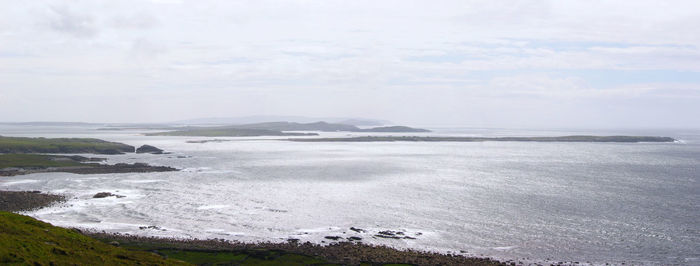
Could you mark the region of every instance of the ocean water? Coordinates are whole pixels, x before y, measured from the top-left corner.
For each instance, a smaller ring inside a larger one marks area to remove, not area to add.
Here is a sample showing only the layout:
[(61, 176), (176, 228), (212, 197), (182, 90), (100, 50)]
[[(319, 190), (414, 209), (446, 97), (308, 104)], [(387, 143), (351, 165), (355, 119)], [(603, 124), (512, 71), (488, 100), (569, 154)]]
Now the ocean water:
[[(575, 261), (592, 263), (671, 264), (699, 265), (700, 258), (700, 130), (621, 131), (517, 130), (442, 128), (431, 134), (473, 136), (600, 134), (662, 135), (681, 139), (679, 143), (546, 143), (524, 142), (431, 143), (425, 142), (345, 143), (304, 143), (283, 141), (276, 138), (219, 138), (233, 141), (210, 143), (185, 143), (189, 140), (212, 139), (191, 137), (145, 137), (134, 131), (102, 131), (81, 127), (0, 126), (0, 136), (93, 137), (135, 145), (150, 144), (172, 152), (165, 155), (135, 154), (105, 156), (109, 162), (143, 162), (182, 168), (180, 172), (83, 175), (63, 173), (34, 174), (0, 179), (0, 190), (37, 190), (68, 195), (67, 203), (26, 214), (57, 225), (143, 235), (195, 238), (217, 238), (244, 241), (286, 241), (289, 237), (318, 243), (333, 242), (324, 236), (362, 236), (363, 242), (407, 248), (537, 262)], [(398, 231), (414, 239), (386, 239), (373, 236), (383, 230)], [(126, 196), (121, 198), (92, 199), (93, 194), (104, 191)], [(328, 136), (344, 136), (348, 133), (323, 133)], [(363, 233), (351, 231), (350, 227), (363, 228)], [(158, 228), (139, 229), (151, 225)]]

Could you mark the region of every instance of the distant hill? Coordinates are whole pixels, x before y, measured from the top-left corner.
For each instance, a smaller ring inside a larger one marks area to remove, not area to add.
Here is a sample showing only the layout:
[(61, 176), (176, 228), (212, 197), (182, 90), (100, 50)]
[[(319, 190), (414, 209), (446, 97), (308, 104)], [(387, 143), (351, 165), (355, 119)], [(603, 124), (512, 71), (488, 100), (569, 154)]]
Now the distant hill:
[(391, 122), (387, 121), (368, 119), (344, 119), (346, 120), (337, 121), (329, 120), (327, 121), (335, 122), (341, 124), (351, 125), (356, 126), (381, 126), (391, 124)]
[(360, 128), (352, 125), (338, 124), (324, 122), (320, 121), (321, 122), (307, 123), (285, 122), (270, 122), (250, 124), (241, 125), (231, 126), (235, 128), (256, 129), (260, 129), (280, 131), (320, 131), (324, 132), (347, 131), (360, 131)]
[(335, 123), (358, 126), (379, 126), (393, 124), (390, 121), (364, 118), (350, 118), (328, 117), (315, 117), (293, 116), (246, 116), (242, 117), (221, 117), (201, 118), (175, 121), (168, 124), (193, 125), (237, 125), (261, 123), (272, 121), (285, 121), (299, 123), (310, 123), (318, 121), (326, 121), (331, 123)]
[(189, 127), (173, 128), (178, 130), (171, 131), (145, 134), (148, 136), (197, 136), (218, 137), (228, 136), (232, 137), (253, 136), (289, 136), (318, 135), (314, 133), (291, 133), (288, 131), (299, 131), (344, 132), (431, 132), (428, 130), (402, 126), (378, 127), (367, 129), (362, 129), (356, 126), (343, 124), (329, 123), (321, 121), (310, 123), (282, 122), (269, 122), (229, 126), (207, 127)]
[(348, 132), (430, 132), (430, 130), (414, 128), (403, 126), (398, 126), (378, 127), (366, 129), (362, 129), (353, 125), (335, 123), (331, 123), (320, 121), (321, 122), (307, 123), (281, 122), (271, 122), (230, 126), (233, 128), (260, 129), (280, 131), (310, 131), (333, 132), (343, 131)]
[(188, 129), (153, 133), (147, 133), (146, 136), (194, 136), (217, 137), (242, 137), (265, 136), (313, 136), (319, 134), (311, 133), (287, 133), (274, 130), (243, 128), (238, 128), (227, 126), (225, 127), (189, 127)]
[(378, 127), (367, 129), (362, 129), (361, 132), (430, 132), (432, 131), (426, 129), (414, 128), (403, 126), (389, 126), (385, 127)]

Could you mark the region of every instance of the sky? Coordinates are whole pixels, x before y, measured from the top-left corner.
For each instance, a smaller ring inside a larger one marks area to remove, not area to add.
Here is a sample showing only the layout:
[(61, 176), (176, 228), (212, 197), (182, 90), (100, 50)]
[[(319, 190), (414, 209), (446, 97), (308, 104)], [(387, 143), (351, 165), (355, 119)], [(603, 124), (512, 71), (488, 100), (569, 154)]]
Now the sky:
[(232, 117), (258, 115), (377, 118), (409, 125), (455, 125), (472, 127), (700, 128), (700, 1), (588, 0), (382, 1), (180, 1), (176, 0), (128, 1), (28, 1), (0, 0), (0, 121), (164, 122), (205, 117)]

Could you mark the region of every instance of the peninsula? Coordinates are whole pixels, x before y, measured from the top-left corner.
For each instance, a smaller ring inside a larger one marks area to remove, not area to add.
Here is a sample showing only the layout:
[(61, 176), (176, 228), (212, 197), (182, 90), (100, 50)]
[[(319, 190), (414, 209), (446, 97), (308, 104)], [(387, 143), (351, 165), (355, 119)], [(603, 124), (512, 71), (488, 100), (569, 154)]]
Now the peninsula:
[(163, 154), (162, 150), (149, 145), (144, 145), (138, 148), (126, 144), (89, 138), (42, 138), (4, 137), (0, 136), (0, 176), (9, 176), (48, 172), (66, 172), (80, 174), (94, 174), (117, 173), (178, 171), (174, 168), (165, 166), (152, 166), (141, 163), (127, 164), (123, 163), (111, 165), (101, 163), (105, 158), (90, 158), (76, 155), (68, 156), (54, 154), (69, 154), (84, 153), (110, 155), (129, 153), (142, 153)]
[(142, 163), (134, 163), (132, 164), (120, 163), (112, 165), (97, 163), (106, 160), (101, 158), (89, 158), (75, 155), (71, 156), (48, 155), (38, 154), (0, 154), (0, 176), (12, 176), (36, 173), (57, 172), (65, 172), (79, 174), (95, 174), (118, 173), (149, 172), (155, 172), (178, 171), (178, 169), (165, 166), (153, 166)]
[(103, 154), (118, 154), (131, 153), (135, 151), (135, 147), (121, 143), (104, 141), (99, 139), (89, 138), (38, 138), (16, 137), (10, 137), (0, 136), (0, 153), (80, 153)]

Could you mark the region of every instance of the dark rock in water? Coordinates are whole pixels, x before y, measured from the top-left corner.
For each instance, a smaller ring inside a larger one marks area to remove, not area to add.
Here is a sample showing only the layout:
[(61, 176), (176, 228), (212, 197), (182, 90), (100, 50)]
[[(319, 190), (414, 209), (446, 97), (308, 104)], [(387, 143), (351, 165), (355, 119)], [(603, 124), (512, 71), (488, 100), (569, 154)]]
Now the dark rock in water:
[(142, 145), (142, 146), (136, 149), (136, 153), (144, 153), (159, 154), (163, 154), (163, 150), (153, 146), (149, 145)]
[(403, 237), (399, 237), (394, 235), (392, 235), (376, 234), (375, 236), (377, 237), (391, 239), (400, 239)]
[(294, 238), (291, 238), (287, 239), (287, 242), (296, 244), (297, 243), (301, 240), (299, 239)]
[(353, 241), (359, 241), (363, 239), (361, 237), (351, 236), (353, 237), (348, 237), (348, 240)]
[(349, 229), (358, 233), (362, 233), (367, 232), (363, 229), (354, 227), (352, 227)]
[(342, 238), (343, 237), (335, 236), (325, 236), (324, 238), (326, 239), (335, 240), (337, 241), (338, 240)]
[(397, 232), (389, 230), (384, 230), (386, 231), (381, 231), (377, 233), (383, 235), (388, 235), (392, 236), (396, 234)]
[(160, 227), (154, 225), (150, 225), (148, 226), (140, 226), (139, 228), (140, 230), (151, 229), (163, 231), (167, 231), (165, 229), (161, 229)]
[(375, 235), (376, 237), (392, 239), (401, 239), (404, 238), (396, 235), (403, 235), (403, 232), (392, 231), (390, 230), (387, 230), (383, 231), (377, 232), (379, 233)]
[(113, 196), (118, 198), (122, 198), (126, 196), (113, 194), (109, 192), (99, 192), (94, 195), (93, 198), (104, 198)]

